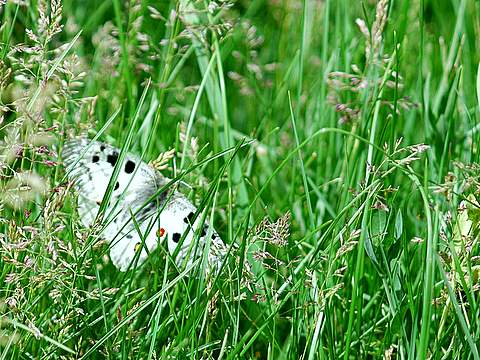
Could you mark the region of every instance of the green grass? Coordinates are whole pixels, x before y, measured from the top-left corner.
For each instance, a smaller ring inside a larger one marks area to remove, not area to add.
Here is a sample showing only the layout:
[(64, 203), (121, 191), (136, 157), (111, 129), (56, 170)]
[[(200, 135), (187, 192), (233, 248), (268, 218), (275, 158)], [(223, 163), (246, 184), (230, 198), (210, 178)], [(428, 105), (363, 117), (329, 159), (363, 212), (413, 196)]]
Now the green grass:
[[(111, 359), (353, 359), (361, 358), (432, 359), (479, 359), (480, 333), (480, 212), (477, 198), (480, 186), (478, 117), (480, 102), (479, 2), (474, 0), (336, 1), (239, 1), (231, 3), (202, 1), (64, 1), (61, 8), (43, 0), (32, 0), (30, 5), (0, 4), (0, 319), (0, 359), (106, 358)], [(181, 268), (162, 245), (141, 266), (122, 274), (108, 260), (108, 247), (78, 220), (75, 195), (58, 155), (67, 139), (81, 135), (100, 139), (151, 162), (172, 148), (176, 153), (162, 172), (174, 182), (199, 208), (199, 217), (213, 224), (230, 250), (227, 260), (217, 277), (204, 277), (205, 256)], [(280, 224), (288, 224), (288, 233), (273, 231)]]

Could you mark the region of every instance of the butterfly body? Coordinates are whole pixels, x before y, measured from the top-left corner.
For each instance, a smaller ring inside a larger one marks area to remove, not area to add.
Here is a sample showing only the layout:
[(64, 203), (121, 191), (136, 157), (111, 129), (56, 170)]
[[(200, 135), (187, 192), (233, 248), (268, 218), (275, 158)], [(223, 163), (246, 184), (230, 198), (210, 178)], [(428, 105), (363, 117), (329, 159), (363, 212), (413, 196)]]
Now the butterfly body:
[[(221, 258), (220, 254), (225, 253), (225, 246), (216, 232), (201, 223), (201, 217), (192, 203), (181, 193), (171, 189), (160, 192), (170, 181), (136, 156), (128, 154), (121, 165), (103, 221), (104, 227), (101, 234), (110, 242), (110, 256), (113, 264), (121, 271), (125, 271), (144, 262), (150, 253), (156, 249), (159, 243), (166, 242), (170, 255), (177, 254), (175, 258), (177, 266), (181, 267), (186, 259), (189, 263), (194, 259), (193, 255), (201, 254), (205, 244), (211, 243), (208, 259), (209, 266), (218, 268)], [(119, 156), (120, 150), (102, 142), (92, 142), (86, 139), (81, 138), (69, 141), (65, 144), (62, 154), (69, 179), (73, 180), (78, 193), (78, 212), (84, 227), (93, 226)], [(193, 241), (199, 239), (198, 243)]]

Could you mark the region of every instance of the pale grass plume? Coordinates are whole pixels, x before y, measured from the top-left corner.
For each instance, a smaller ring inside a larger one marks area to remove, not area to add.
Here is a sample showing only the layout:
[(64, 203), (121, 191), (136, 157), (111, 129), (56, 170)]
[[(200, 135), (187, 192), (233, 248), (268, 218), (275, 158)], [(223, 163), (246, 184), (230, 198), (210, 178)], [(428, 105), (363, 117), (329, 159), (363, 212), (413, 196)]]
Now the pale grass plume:
[[(356, 20), (365, 45), (365, 65), (362, 70), (357, 64), (351, 64), (351, 72), (341, 71), (333, 71), (329, 73), (327, 79), (328, 91), (327, 100), (340, 115), (339, 124), (353, 124), (362, 118), (362, 109), (364, 105), (364, 92), (377, 86), (383, 86), (387, 89), (395, 89), (400, 90), (404, 88), (403, 77), (387, 65), (392, 62), (397, 55), (398, 48), (391, 54), (383, 54), (384, 33), (388, 18), (389, 0), (379, 0), (376, 5), (374, 21), (369, 29), (365, 20), (361, 19)], [(380, 103), (398, 114), (403, 110), (408, 110), (418, 105), (407, 96), (398, 95), (395, 104), (389, 99), (380, 99)], [(369, 92), (369, 103), (377, 100)], [(374, 69), (379, 71), (370, 71)]]
[(3, 188), (2, 191), (5, 203), (15, 209), (20, 209), (27, 203), (34, 200), (39, 195), (44, 195), (48, 188), (48, 185), (42, 177), (33, 172), (18, 172), (14, 174), (13, 178), (6, 183)]
[(255, 231), (255, 238), (261, 241), (263, 241), (275, 246), (283, 247), (287, 245), (290, 234), (291, 213), (288, 210), (284, 215), (279, 218), (274, 222), (272, 222), (266, 217), (256, 226)]
[(155, 169), (159, 171), (161, 171), (167, 169), (169, 165), (170, 160), (174, 158), (175, 154), (175, 149), (171, 148), (173, 149), (168, 150), (165, 152), (160, 153), (157, 158), (149, 162), (149, 165)]
[(375, 20), (373, 24), (370, 38), (370, 42), (367, 42), (366, 52), (367, 50), (373, 62), (377, 61), (380, 54), (380, 48), (382, 44), (383, 40), (383, 34), (385, 26), (387, 21), (388, 11), (388, 6), (389, 0), (379, 0), (377, 4), (376, 11)]

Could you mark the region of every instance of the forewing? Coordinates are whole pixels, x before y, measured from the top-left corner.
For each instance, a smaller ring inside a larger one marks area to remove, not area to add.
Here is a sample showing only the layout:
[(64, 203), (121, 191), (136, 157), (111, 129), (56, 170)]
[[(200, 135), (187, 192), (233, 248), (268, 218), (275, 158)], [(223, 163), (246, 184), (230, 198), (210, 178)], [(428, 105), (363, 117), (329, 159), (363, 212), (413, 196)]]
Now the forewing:
[[(88, 141), (88, 139), (78, 138), (65, 143), (62, 153), (63, 160), (66, 166), (69, 179), (73, 180), (80, 196), (79, 205), (79, 212), (85, 225), (90, 226), (95, 217), (106, 190), (120, 151), (105, 143)], [(133, 203), (147, 190), (158, 183), (158, 179), (160, 175), (137, 157), (131, 155), (127, 155), (121, 169), (115, 185), (110, 202), (110, 210), (112, 210), (116, 202), (120, 202), (117, 207), (123, 210), (125, 204)]]

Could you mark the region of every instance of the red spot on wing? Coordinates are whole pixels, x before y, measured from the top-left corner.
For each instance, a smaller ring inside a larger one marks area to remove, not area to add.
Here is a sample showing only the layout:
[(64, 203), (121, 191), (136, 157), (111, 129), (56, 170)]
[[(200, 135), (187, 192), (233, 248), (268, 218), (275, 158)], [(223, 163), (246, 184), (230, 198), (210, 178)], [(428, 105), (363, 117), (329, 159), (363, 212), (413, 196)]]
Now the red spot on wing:
[(161, 227), (158, 229), (158, 233), (159, 237), (163, 237), (165, 234), (165, 229)]

